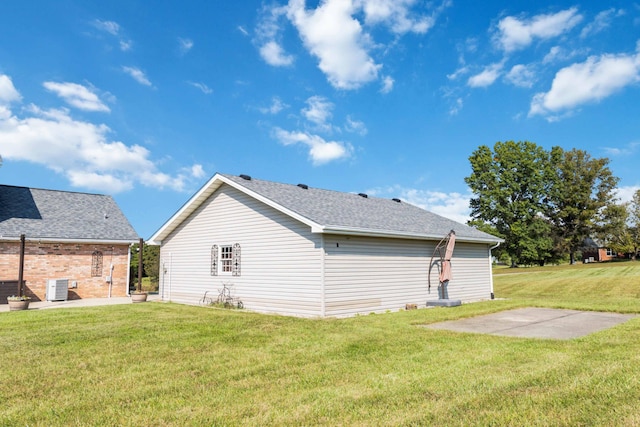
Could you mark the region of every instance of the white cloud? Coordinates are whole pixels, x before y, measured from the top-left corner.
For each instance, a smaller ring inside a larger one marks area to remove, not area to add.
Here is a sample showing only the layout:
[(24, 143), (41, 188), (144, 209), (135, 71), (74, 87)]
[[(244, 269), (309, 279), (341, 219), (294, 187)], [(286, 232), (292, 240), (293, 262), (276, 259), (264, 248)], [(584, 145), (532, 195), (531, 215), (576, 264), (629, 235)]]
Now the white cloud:
[(406, 198), (406, 201), (434, 213), (464, 224), (470, 219), (470, 212), (469, 203), (471, 196), (470, 194), (461, 194), (456, 192), (448, 193), (419, 190), (406, 190), (404, 194), (401, 198)]
[(546, 115), (553, 119), (553, 114), (573, 109), (582, 104), (593, 102), (597, 102), (630, 85), (640, 81), (640, 52), (633, 55), (621, 54), (617, 55), (607, 54), (599, 56), (591, 56), (585, 62), (573, 64), (558, 71), (553, 81), (549, 92), (536, 94), (532, 100), (529, 115)]
[(562, 58), (565, 56), (563, 52), (563, 48), (559, 46), (553, 46), (545, 56), (542, 62), (546, 64), (546, 63), (550, 63), (555, 62), (558, 58)]
[(56, 94), (60, 97), (68, 104), (72, 106), (85, 111), (108, 112), (110, 111), (109, 107), (103, 103), (97, 95), (88, 88), (79, 84), (67, 82), (61, 82), (63, 83), (49, 81), (42, 84), (46, 89)]
[(330, 102), (325, 98), (321, 96), (312, 96), (306, 100), (308, 107), (301, 110), (301, 112), (306, 119), (316, 125), (321, 129), (327, 131), (331, 131), (331, 126), (328, 122), (332, 117), (332, 109), (334, 108), (334, 104)]
[(289, 106), (282, 101), (279, 97), (273, 97), (271, 101), (271, 106), (261, 108), (258, 110), (264, 114), (270, 114), (274, 115), (289, 107)]
[(456, 70), (452, 73), (447, 75), (446, 77), (450, 80), (455, 80), (462, 75), (466, 74), (470, 71), (468, 66), (464, 65), (461, 66), (461, 67)]
[(437, 16), (443, 9), (451, 4), (451, 1), (446, 1), (436, 10), (432, 16), (411, 16), (410, 9), (416, 2), (416, 0), (362, 0), (354, 2), (364, 9), (365, 21), (368, 25), (383, 24), (387, 26), (396, 34), (403, 34), (408, 32), (412, 32), (422, 34), (427, 32), (434, 24)]
[(369, 132), (364, 122), (358, 121), (353, 119), (348, 115), (346, 119), (345, 130), (351, 133), (356, 133), (362, 136), (366, 135)]
[(507, 73), (505, 77), (507, 81), (514, 85), (519, 87), (530, 88), (532, 87), (535, 80), (535, 73), (532, 68), (522, 64), (514, 65), (511, 70)]
[(634, 154), (640, 146), (640, 142), (632, 142), (621, 148), (617, 147), (603, 147), (604, 151), (611, 156), (630, 156)]
[(100, 31), (105, 32), (119, 39), (119, 46), (122, 51), (126, 51), (130, 50), (133, 44), (131, 40), (128, 40), (122, 37), (122, 33), (120, 25), (116, 22), (112, 21), (103, 21), (96, 18), (91, 24)]
[(593, 21), (585, 26), (581, 32), (580, 36), (583, 38), (599, 33), (603, 31), (607, 28), (611, 26), (612, 22), (615, 17), (623, 16), (625, 13), (623, 9), (617, 10), (614, 7), (609, 9), (598, 13)]
[(294, 61), (294, 57), (292, 55), (286, 54), (282, 47), (277, 42), (273, 41), (269, 41), (262, 46), (259, 51), (261, 56), (269, 65), (276, 66), (288, 66), (292, 65)]
[(198, 82), (194, 82), (188, 81), (187, 83), (192, 86), (200, 90), (205, 94), (210, 94), (214, 91), (206, 85), (206, 84)]
[(19, 92), (16, 90), (10, 77), (6, 75), (0, 75), (0, 106), (11, 104), (9, 103), (20, 101), (22, 98)]
[(449, 110), (449, 114), (453, 116), (453, 115), (457, 115), (462, 109), (464, 104), (462, 98), (458, 97), (459, 98), (456, 98), (453, 104)]
[(497, 30), (494, 36), (494, 42), (506, 52), (510, 52), (525, 48), (531, 44), (536, 39), (549, 39), (560, 35), (568, 31), (578, 24), (584, 18), (578, 12), (577, 8), (574, 7), (552, 14), (537, 15), (530, 19), (521, 19), (511, 16), (507, 16), (499, 21)]
[(94, 27), (100, 30), (108, 33), (112, 35), (116, 36), (120, 33), (120, 28), (119, 24), (113, 21), (104, 21), (96, 19), (91, 23)]
[(542, 61), (543, 64), (556, 63), (562, 61), (567, 61), (578, 56), (586, 56), (588, 53), (588, 48), (584, 48), (576, 49), (569, 51), (563, 47), (557, 46), (553, 46), (549, 51), (544, 57)]
[(380, 92), (384, 94), (390, 93), (393, 89), (394, 85), (394, 79), (388, 76), (383, 77), (382, 87), (380, 91)]
[(201, 164), (194, 164), (190, 169), (191, 176), (195, 178), (202, 178), (206, 176), (206, 173), (203, 168)]
[[(294, 57), (286, 52), (278, 39), (280, 28), (280, 21), (286, 16), (287, 10), (286, 6), (274, 6), (272, 7), (263, 7), (256, 31), (256, 37), (254, 41), (259, 47), (259, 52), (264, 61), (273, 66), (279, 66), (284, 67), (292, 65), (295, 59)], [(241, 32), (248, 34), (243, 28)]]
[(131, 49), (133, 44), (134, 43), (130, 40), (120, 40), (119, 43), (120, 49), (123, 51), (127, 51)]
[(485, 67), (483, 71), (475, 75), (470, 77), (467, 82), (468, 86), (473, 87), (486, 87), (492, 85), (497, 79), (501, 74), (504, 63), (503, 62), (499, 63), (495, 63)]
[[(108, 126), (74, 119), (66, 109), (43, 110), (33, 104), (24, 109), (25, 115), (20, 117), (7, 108), (0, 115), (0, 149), (6, 161), (24, 161), (42, 165), (66, 177), (72, 185), (113, 193), (130, 189), (136, 183), (151, 187), (166, 188), (183, 191), (190, 178), (182, 174), (169, 175), (159, 171), (148, 150), (140, 145), (127, 145), (123, 142), (110, 139), (111, 131)], [(0, 75), (0, 83), (9, 77)]]
[(304, 132), (291, 132), (278, 128), (273, 128), (273, 137), (285, 146), (301, 143), (305, 145), (309, 148), (309, 157), (314, 165), (321, 165), (333, 161), (343, 159), (350, 157), (353, 150), (349, 144), (335, 141), (325, 141), (322, 137)]
[[(293, 57), (285, 52), (279, 39), (285, 17), (296, 28), (305, 47), (319, 62), (318, 66), (335, 88), (348, 90), (355, 89), (380, 78), (379, 73), (382, 67), (371, 55), (382, 47), (374, 42), (371, 30), (375, 26), (384, 26), (397, 37), (409, 32), (424, 34), (433, 26), (439, 14), (452, 4), (451, 0), (445, 0), (428, 15), (414, 13), (411, 8), (423, 3), (417, 0), (321, 0), (314, 9), (307, 9), (305, 0), (289, 0), (287, 6), (264, 7), (256, 31), (256, 41), (263, 59), (268, 63), (275, 66), (284, 66), (293, 64)], [(393, 79), (383, 76), (383, 94), (391, 90)]]
[(146, 86), (152, 86), (152, 84), (143, 71), (136, 67), (123, 66), (122, 69), (124, 72), (128, 74), (135, 80), (139, 83)]
[(179, 47), (181, 54), (185, 54), (189, 52), (193, 47), (194, 43), (191, 39), (179, 37), (178, 40)]
[(247, 30), (242, 26), (238, 26), (237, 28), (239, 32), (240, 31), (244, 36), (249, 36), (249, 34)]
[(434, 213), (458, 222), (464, 224), (470, 219), (470, 213), (469, 202), (472, 196), (470, 193), (464, 194), (456, 192), (448, 193), (409, 188), (397, 185), (384, 188), (379, 188), (371, 190), (367, 190), (367, 193), (381, 197), (397, 197), (404, 201)]
[(639, 189), (640, 191), (640, 186), (636, 185), (637, 186), (628, 186), (620, 187), (615, 190), (617, 196), (620, 200), (620, 202), (625, 203), (632, 201), (634, 195)]
[(378, 78), (378, 73), (381, 66), (372, 59), (367, 52), (367, 48), (371, 43), (368, 35), (364, 33), (359, 21), (352, 17), (356, 9), (351, 1), (327, 0), (321, 3), (316, 10), (309, 11), (305, 9), (305, 0), (290, 0), (288, 16), (298, 30), (305, 46), (311, 53), (319, 59), (319, 67), (334, 87), (341, 89), (354, 89)]

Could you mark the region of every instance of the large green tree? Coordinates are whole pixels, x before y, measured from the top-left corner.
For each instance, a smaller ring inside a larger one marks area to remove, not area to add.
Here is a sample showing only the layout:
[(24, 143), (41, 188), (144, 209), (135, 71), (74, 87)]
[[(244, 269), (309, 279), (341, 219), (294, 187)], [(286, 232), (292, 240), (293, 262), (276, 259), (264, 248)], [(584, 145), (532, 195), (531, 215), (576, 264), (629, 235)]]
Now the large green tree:
[(553, 170), (553, 184), (545, 201), (545, 213), (555, 227), (555, 234), (561, 237), (568, 250), (571, 263), (575, 263), (575, 254), (584, 246), (584, 242), (587, 237), (592, 237), (600, 232), (599, 226), (601, 218), (607, 207), (613, 205), (615, 201), (615, 190), (618, 180), (612, 173), (608, 166), (610, 160), (606, 158), (592, 158), (586, 151), (577, 149), (566, 151), (559, 147), (554, 147), (550, 154), (551, 166)]
[(542, 263), (553, 256), (553, 240), (551, 236), (551, 223), (541, 216), (546, 197), (549, 193), (553, 181), (550, 166), (549, 153), (535, 143), (526, 141), (496, 142), (492, 149), (484, 145), (475, 150), (470, 157), (472, 172), (465, 180), (474, 194), (470, 202), (472, 220), (489, 224), (505, 239), (504, 248), (511, 258), (512, 266), (523, 264)]
[(640, 190), (637, 190), (634, 194), (632, 199), (628, 206), (628, 212), (629, 214), (628, 219), (629, 233), (631, 242), (631, 246), (632, 258), (636, 259), (637, 255), (640, 250)]
[[(143, 249), (143, 277), (149, 277), (152, 283), (157, 283), (159, 279), (159, 258), (160, 246), (148, 245), (144, 242)], [(138, 265), (138, 253), (139, 243), (134, 243), (131, 248), (131, 252), (132, 254), (130, 264), (130, 268), (132, 283), (137, 283)]]
[(632, 253), (634, 250), (632, 231), (628, 221), (630, 216), (629, 211), (630, 203), (615, 203), (607, 206), (602, 210), (600, 221), (598, 228), (598, 232), (595, 234), (602, 243), (613, 250), (617, 253)]

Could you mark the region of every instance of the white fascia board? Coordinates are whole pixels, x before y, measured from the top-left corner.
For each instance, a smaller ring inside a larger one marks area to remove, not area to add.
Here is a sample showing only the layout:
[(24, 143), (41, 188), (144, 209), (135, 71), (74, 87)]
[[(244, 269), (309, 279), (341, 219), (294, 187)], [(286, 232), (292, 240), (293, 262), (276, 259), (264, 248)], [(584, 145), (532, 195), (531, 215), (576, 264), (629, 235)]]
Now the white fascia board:
[(261, 202), (311, 227), (312, 229), (320, 227), (320, 225), (282, 206), (263, 196), (252, 191), (246, 187), (217, 173), (190, 199), (149, 239), (147, 243), (153, 245), (160, 245), (162, 241), (203, 203), (224, 183)]
[(221, 184), (223, 177), (217, 173), (205, 184), (167, 221), (148, 239), (148, 243), (154, 245), (160, 245), (164, 239), (206, 200)]
[(321, 225), (277, 203), (239, 184), (234, 181), (229, 180), (222, 176), (221, 175), (221, 180), (225, 183), (233, 187), (251, 197), (283, 213), (288, 216), (301, 222), (308, 226), (313, 230), (322, 229)]
[[(312, 228), (312, 233), (336, 234), (360, 236), (374, 237), (398, 238), (420, 240), (441, 240), (443, 236), (442, 235), (438, 235), (411, 233), (403, 233), (391, 231), (363, 229), (343, 227), (328, 226), (324, 227)], [(474, 243), (493, 244), (499, 243), (505, 240), (497, 238), (492, 239), (474, 238), (468, 238), (456, 236), (456, 242)]]

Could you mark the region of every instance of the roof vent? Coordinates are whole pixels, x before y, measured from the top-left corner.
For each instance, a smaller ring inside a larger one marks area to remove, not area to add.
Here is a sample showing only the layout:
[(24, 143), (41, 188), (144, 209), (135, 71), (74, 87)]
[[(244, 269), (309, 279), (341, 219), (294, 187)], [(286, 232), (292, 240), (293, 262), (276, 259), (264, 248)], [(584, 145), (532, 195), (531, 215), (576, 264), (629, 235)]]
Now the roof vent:
[(300, 184), (302, 183), (296, 185), (301, 188), (306, 190), (307, 188), (308, 190), (308, 185), (304, 184)]
[(364, 198), (368, 198), (368, 195), (364, 193), (358, 193), (358, 195)]
[(239, 175), (242, 179), (250, 181), (252, 179), (251, 176), (244, 174), (240, 174), (242, 175)]
[(393, 198), (392, 200), (398, 203), (401, 203), (401, 199), (397, 198)]

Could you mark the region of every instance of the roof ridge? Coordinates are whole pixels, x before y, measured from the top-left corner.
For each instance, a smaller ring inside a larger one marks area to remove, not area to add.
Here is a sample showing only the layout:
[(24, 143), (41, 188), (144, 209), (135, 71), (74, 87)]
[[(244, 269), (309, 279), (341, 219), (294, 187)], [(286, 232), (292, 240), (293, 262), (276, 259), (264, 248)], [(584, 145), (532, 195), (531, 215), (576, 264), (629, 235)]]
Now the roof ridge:
[(0, 184), (0, 187), (18, 188), (41, 191), (58, 193), (77, 194), (96, 196), (110, 197), (113, 198), (111, 195), (107, 194), (78, 191), (66, 190), (60, 190), (50, 189), (35, 187), (22, 186), (16, 185)]
[[(309, 187), (304, 190), (316, 190), (339, 194), (344, 194), (357, 196), (362, 197), (360, 194), (367, 194), (367, 198), (369, 199), (388, 200), (393, 201), (393, 198), (380, 197), (375, 195), (372, 195), (364, 191), (360, 192), (352, 191), (343, 191), (313, 186), (305, 183), (303, 183)], [(296, 184), (293, 184), (276, 181), (262, 179), (251, 176), (251, 181), (257, 181), (293, 187), (299, 187), (300, 183)], [(236, 175), (226, 174), (220, 173), (218, 174), (226, 177), (239, 178), (244, 179), (240, 175)], [(410, 203), (406, 203), (410, 205)]]

